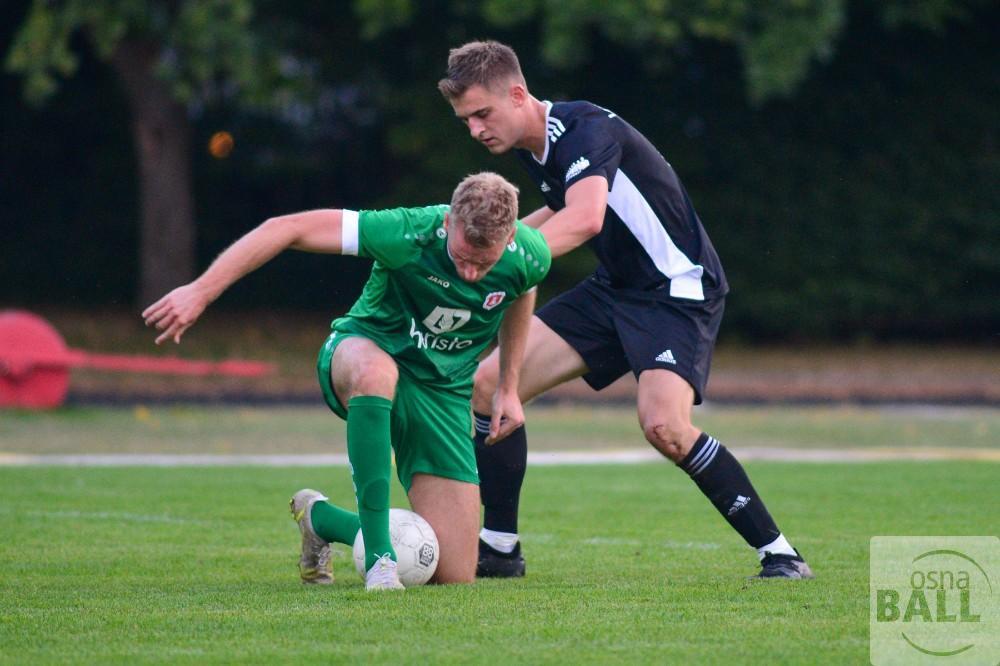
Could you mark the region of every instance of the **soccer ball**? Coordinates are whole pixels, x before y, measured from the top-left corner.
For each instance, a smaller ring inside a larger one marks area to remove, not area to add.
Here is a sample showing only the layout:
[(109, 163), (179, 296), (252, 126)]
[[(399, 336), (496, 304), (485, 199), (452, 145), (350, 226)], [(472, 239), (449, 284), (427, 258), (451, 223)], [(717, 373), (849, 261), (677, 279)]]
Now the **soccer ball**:
[[(423, 585), (432, 577), (438, 564), (440, 550), (438, 540), (431, 526), (424, 518), (409, 510), (393, 508), (389, 512), (389, 527), (391, 543), (398, 559), (398, 573), (401, 581), (405, 587)], [(365, 548), (361, 530), (359, 530), (353, 544), (353, 556), (356, 569), (363, 580), (365, 576)]]

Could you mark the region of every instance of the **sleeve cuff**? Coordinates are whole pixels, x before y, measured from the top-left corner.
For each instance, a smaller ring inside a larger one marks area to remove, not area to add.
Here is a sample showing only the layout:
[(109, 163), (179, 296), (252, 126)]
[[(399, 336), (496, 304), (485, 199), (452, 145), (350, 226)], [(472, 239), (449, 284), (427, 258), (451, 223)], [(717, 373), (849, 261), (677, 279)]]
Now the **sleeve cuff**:
[(358, 211), (344, 209), (342, 212), (342, 254), (356, 256), (359, 251), (359, 215)]

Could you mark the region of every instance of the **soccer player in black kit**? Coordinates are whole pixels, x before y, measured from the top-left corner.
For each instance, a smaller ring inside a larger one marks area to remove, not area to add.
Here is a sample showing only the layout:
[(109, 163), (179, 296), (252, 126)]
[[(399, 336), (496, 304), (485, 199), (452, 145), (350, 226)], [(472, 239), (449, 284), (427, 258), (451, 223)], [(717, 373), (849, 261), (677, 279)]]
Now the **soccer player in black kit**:
[[(645, 439), (686, 473), (736, 531), (757, 551), (761, 564), (760, 577), (812, 578), (809, 566), (779, 530), (737, 459), (717, 440), (691, 424), (692, 405), (701, 403), (728, 288), (721, 263), (675, 171), (649, 141), (612, 111), (584, 101), (550, 103), (536, 99), (528, 91), (515, 52), (500, 42), (471, 42), (449, 52), (447, 75), (437, 85), (471, 135), (495, 155), (513, 150), (543, 194), (546, 205), (522, 220), (543, 233), (555, 258), (587, 242), (601, 262), (595, 274), (542, 307), (532, 319), (519, 386), (523, 403), (566, 381), (581, 376), (598, 391), (631, 370), (638, 379), (638, 415)], [(485, 522), (480, 535), (479, 576), (511, 577), (524, 575), (525, 565), (517, 534), (517, 509), (528, 454), (525, 427), (496, 442), (503, 411), (490, 403), (500, 371), (496, 352), (480, 363), (473, 402), (476, 425), (476, 449)]]

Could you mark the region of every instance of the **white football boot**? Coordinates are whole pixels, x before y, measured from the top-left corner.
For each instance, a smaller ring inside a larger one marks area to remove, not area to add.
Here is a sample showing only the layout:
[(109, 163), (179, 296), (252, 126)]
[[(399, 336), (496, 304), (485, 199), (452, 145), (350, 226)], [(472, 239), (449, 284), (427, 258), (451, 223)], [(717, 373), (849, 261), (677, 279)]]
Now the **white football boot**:
[(299, 571), (303, 584), (331, 584), (334, 580), (330, 563), (331, 553), (329, 544), (323, 540), (314, 532), (311, 522), (311, 510), (314, 503), (319, 500), (327, 500), (327, 497), (312, 489), (302, 489), (293, 496), (289, 503), (292, 516), (298, 525), (302, 536)]
[(368, 571), (366, 575), (366, 590), (370, 591), (377, 590), (404, 590), (405, 588), (399, 579), (398, 572), (397, 563), (391, 559), (388, 553), (378, 559)]

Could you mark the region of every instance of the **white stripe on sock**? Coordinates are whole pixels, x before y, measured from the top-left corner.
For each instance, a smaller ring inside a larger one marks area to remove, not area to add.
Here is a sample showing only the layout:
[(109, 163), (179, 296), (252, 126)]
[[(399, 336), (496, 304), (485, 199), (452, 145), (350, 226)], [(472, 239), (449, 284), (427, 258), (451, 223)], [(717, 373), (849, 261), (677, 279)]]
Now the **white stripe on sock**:
[(484, 434), (488, 434), (489, 432), (491, 422), (491, 418), (481, 418), (477, 416), (474, 416), (474, 426), (477, 433)]
[(710, 438), (709, 445), (705, 448), (708, 449), (708, 453), (698, 465), (691, 470), (690, 475), (694, 476), (702, 472), (714, 459), (717, 453), (720, 443), (713, 438)]
[(706, 441), (701, 450), (697, 453), (695, 457), (687, 466), (689, 470), (697, 466), (703, 459), (710, 449), (713, 438), (709, 436)]

